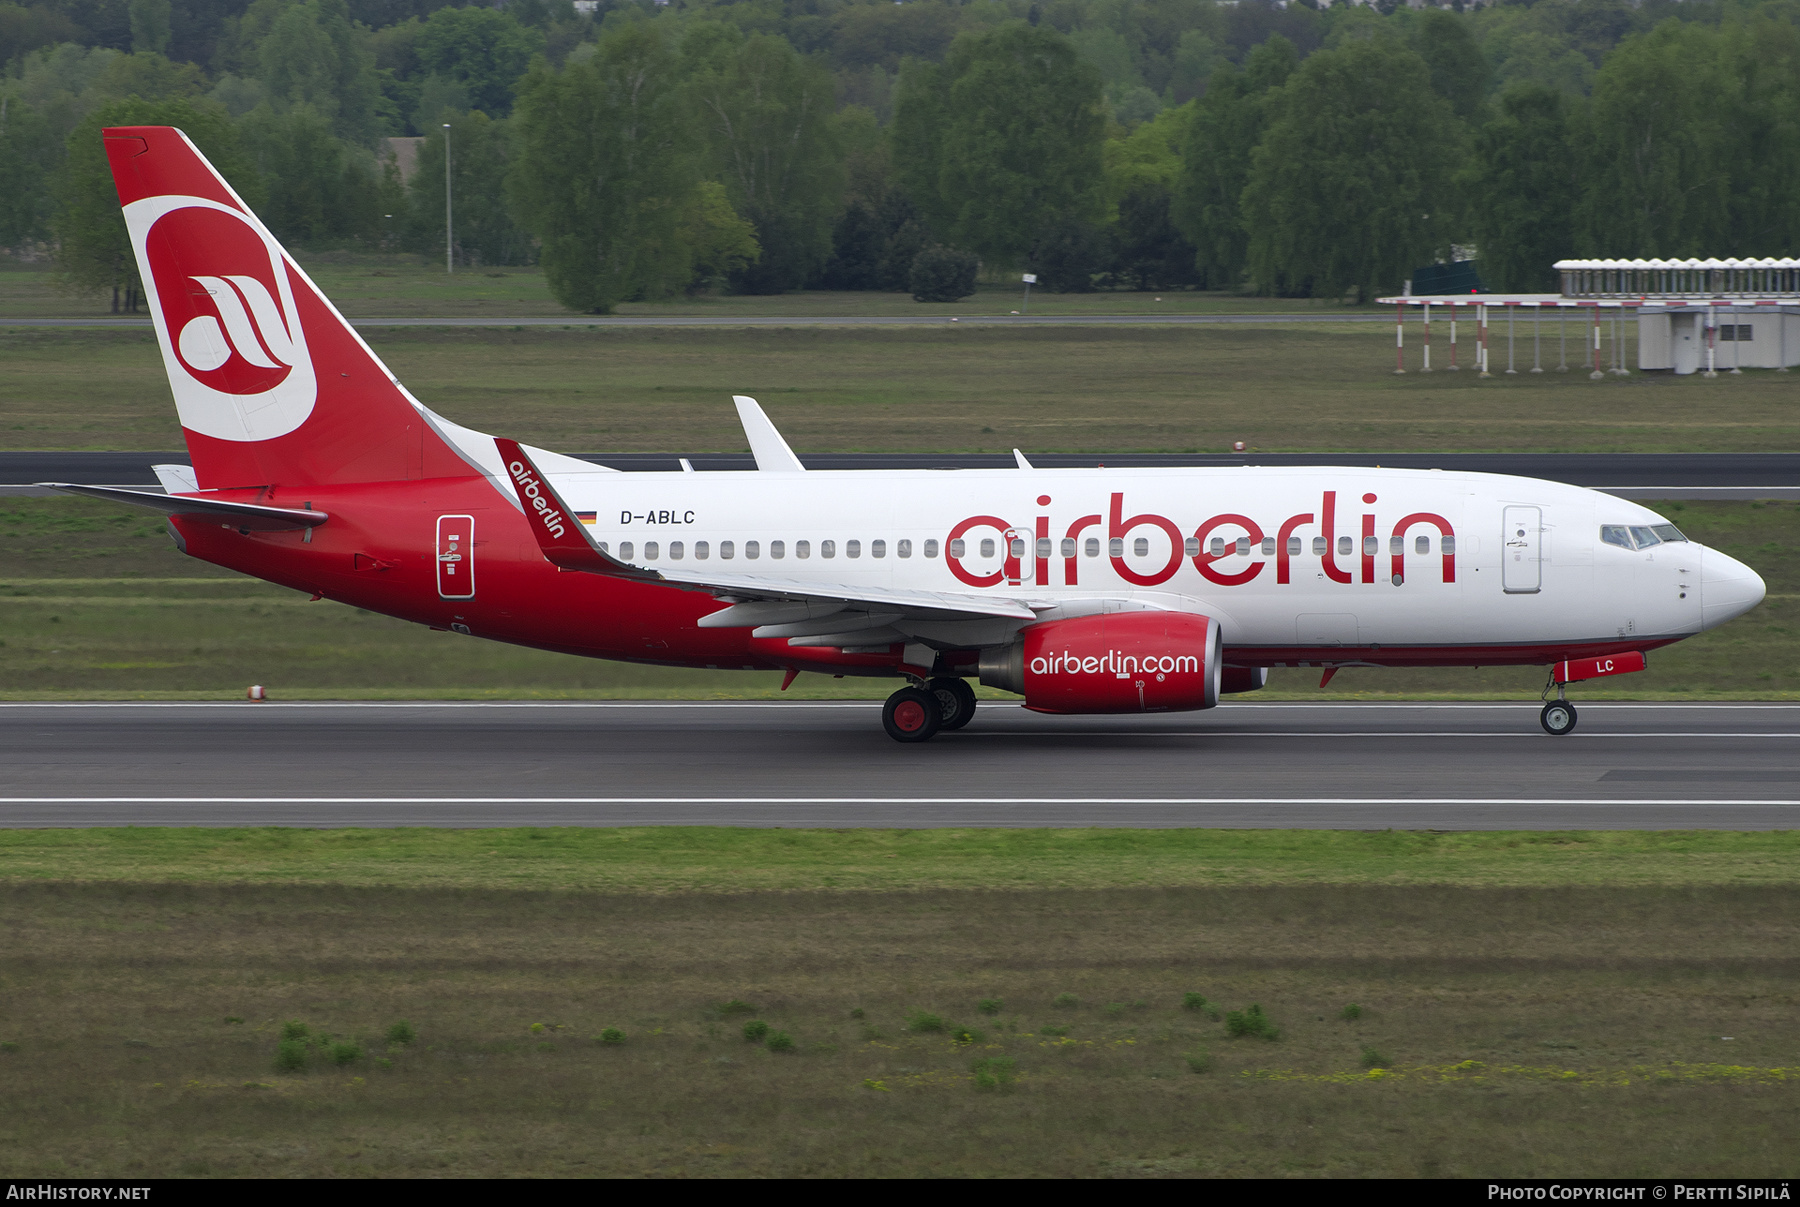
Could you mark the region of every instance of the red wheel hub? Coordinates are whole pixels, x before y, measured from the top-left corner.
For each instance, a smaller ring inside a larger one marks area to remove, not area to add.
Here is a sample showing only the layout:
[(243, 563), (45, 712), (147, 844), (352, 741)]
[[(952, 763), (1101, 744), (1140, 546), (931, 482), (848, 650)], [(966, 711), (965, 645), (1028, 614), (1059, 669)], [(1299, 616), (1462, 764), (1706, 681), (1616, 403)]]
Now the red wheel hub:
[(919, 731), (927, 722), (926, 710), (918, 701), (906, 700), (896, 706), (892, 715), (894, 723), (902, 731), (910, 733)]

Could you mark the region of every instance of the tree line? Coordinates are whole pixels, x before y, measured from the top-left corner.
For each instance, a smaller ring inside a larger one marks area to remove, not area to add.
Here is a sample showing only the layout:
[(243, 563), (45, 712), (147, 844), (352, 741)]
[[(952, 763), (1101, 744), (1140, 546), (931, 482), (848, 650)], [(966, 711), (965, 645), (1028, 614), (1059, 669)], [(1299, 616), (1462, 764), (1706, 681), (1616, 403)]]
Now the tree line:
[[(503, 9), (408, 0), (0, 0), (0, 248), (50, 248), (65, 282), (133, 304), (137, 283), (97, 132), (105, 124), (183, 126), (280, 236), (303, 246), (425, 251), (442, 248), (447, 131), (459, 262), (472, 265), (541, 264), (557, 298), (583, 312), (708, 288), (760, 294), (798, 288), (909, 290), (923, 300), (966, 296), (978, 273), (1031, 272), (1048, 288), (1227, 289), (1339, 299), (1395, 290), (1416, 266), (1475, 253), (1492, 288), (1554, 289), (1553, 261), (1564, 256), (1790, 255), (1800, 228), (1800, 0), (1539, 0), (1469, 9), (1163, 0), (718, 0), (602, 0), (587, 14), (563, 0), (514, 0)], [(420, 136), (416, 170), (403, 180), (386, 138)]]

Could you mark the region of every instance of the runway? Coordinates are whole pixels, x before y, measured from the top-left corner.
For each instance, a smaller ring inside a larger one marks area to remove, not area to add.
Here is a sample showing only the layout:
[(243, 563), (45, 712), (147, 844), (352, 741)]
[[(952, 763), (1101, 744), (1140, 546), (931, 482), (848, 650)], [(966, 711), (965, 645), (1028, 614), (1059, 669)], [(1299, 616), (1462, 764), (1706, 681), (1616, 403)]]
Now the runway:
[[(931, 326), (972, 325), (1043, 327), (1101, 326), (1352, 324), (1393, 323), (1392, 314), (1159, 314), (1096, 315), (1033, 315), (955, 314), (945, 311), (931, 314), (875, 316), (609, 316), (580, 315), (521, 317), (488, 316), (468, 317), (376, 317), (351, 319), (351, 325), (358, 329), (417, 327), (421, 328), (620, 327), (628, 328), (717, 327), (737, 328)], [(0, 328), (152, 328), (151, 319), (119, 317), (20, 319), (0, 319)]]
[[(1800, 498), (1800, 453), (1586, 454), (1466, 453), (1038, 454), (1026, 452), (1041, 469), (1104, 464), (1118, 468), (1161, 466), (1225, 466), (1364, 465), (1520, 475), (1586, 486), (1636, 499), (1735, 499)], [(0, 494), (48, 494), (30, 484), (45, 481), (158, 488), (151, 466), (161, 463), (189, 464), (187, 452), (0, 451)], [(1009, 454), (864, 453), (800, 455), (810, 470), (1011, 468), (1016, 464)], [(626, 471), (680, 472), (680, 453), (581, 453), (580, 458)], [(691, 453), (686, 456), (698, 471), (753, 471), (749, 453)]]
[(1800, 705), (1586, 704), (1576, 733), (1553, 739), (1538, 729), (1535, 704), (1229, 704), (1206, 713), (1137, 717), (1042, 717), (1011, 704), (985, 703), (969, 728), (914, 747), (895, 744), (882, 733), (875, 702), (0, 704), (0, 826), (509, 826), (726, 825), (780, 827), (1214, 827), (1364, 829), (1786, 829), (1800, 826)]

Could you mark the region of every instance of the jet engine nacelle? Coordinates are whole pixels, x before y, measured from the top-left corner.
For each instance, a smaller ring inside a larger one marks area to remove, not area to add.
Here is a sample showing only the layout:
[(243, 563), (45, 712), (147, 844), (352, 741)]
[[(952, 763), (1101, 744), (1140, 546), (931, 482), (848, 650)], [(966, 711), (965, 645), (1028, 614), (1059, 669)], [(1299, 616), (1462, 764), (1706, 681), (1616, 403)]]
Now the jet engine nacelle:
[(1134, 611), (1047, 622), (1027, 627), (1011, 645), (983, 650), (979, 666), (980, 683), (1024, 695), (1027, 709), (1048, 713), (1125, 713), (1206, 709), (1218, 704), (1222, 668), (1220, 626), (1209, 617), (1162, 611)]

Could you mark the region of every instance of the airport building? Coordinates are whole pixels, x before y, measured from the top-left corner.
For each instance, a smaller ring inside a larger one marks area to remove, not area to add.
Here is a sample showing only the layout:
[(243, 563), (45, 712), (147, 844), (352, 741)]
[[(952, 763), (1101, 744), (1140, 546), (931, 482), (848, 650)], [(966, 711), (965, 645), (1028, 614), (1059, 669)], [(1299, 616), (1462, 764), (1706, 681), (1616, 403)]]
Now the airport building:
[[(1637, 369), (1712, 376), (1755, 368), (1785, 371), (1800, 362), (1800, 259), (1571, 259), (1556, 262), (1563, 288), (1558, 294), (1490, 293), (1443, 269), (1422, 270), (1399, 296), (1379, 300), (1397, 306), (1396, 372), (1406, 372), (1405, 321), (1409, 309), (1423, 317), (1421, 371), (1431, 371), (1431, 319), (1450, 320), (1450, 369), (1456, 368), (1456, 321), (1473, 322), (1471, 368), (1490, 375), (1490, 346), (1496, 326), (1504, 329), (1505, 373), (1515, 372), (1517, 334), (1522, 319), (1528, 323), (1533, 372), (1542, 372), (1544, 325), (1553, 322), (1560, 370), (1567, 370), (1570, 326), (1584, 346), (1576, 361), (1591, 360), (1591, 377), (1626, 373), (1628, 359), (1635, 359)], [(1458, 286), (1440, 286), (1455, 277)], [(1635, 342), (1635, 358), (1626, 348)]]

